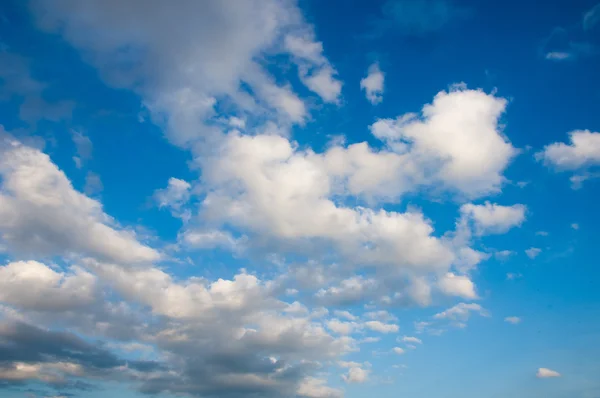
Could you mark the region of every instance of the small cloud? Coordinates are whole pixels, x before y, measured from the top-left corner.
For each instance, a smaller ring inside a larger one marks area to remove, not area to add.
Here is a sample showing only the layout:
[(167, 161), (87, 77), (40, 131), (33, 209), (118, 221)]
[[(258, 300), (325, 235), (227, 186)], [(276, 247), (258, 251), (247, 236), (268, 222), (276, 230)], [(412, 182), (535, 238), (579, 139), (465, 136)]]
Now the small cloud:
[(555, 52), (550, 52), (546, 53), (545, 58), (548, 60), (560, 61), (565, 60), (571, 59), (573, 58), (573, 54), (567, 52), (553, 51)]
[(403, 337), (398, 339), (398, 341), (401, 341), (407, 343), (418, 344), (422, 344), (422, 340), (416, 337), (408, 336), (403, 336)]
[(368, 75), (360, 81), (360, 88), (365, 91), (366, 96), (373, 106), (383, 101), (384, 79), (384, 75), (381, 71), (378, 64), (374, 63), (369, 67), (368, 71)]
[(521, 318), (514, 316), (509, 316), (511, 317), (506, 317), (504, 320), (505, 322), (513, 324), (518, 324), (521, 322)]
[(403, 355), (405, 352), (406, 351), (402, 348), (398, 347), (394, 347), (393, 350), (393, 352), (399, 355)]
[(99, 175), (92, 172), (88, 172), (86, 176), (85, 181), (84, 192), (88, 195), (92, 196), (101, 193), (103, 190), (103, 185)]
[(494, 255), (496, 259), (501, 261), (505, 261), (510, 257), (515, 254), (515, 252), (510, 250), (501, 250), (503, 251), (498, 251), (494, 253)]
[(584, 14), (583, 21), (583, 29), (586, 30), (590, 30), (594, 27), (599, 23), (600, 23), (600, 3), (599, 3), (593, 7)]
[(524, 276), (520, 273), (507, 273), (506, 277), (508, 281), (509, 280), (513, 280), (518, 279), (523, 277)]
[(539, 368), (537, 372), (536, 377), (541, 378), (556, 378), (561, 376), (561, 374), (557, 371), (546, 368)]
[(538, 236), (543, 236), (545, 237), (549, 235), (550, 234), (546, 231), (537, 231), (536, 234)]
[(538, 248), (532, 247), (526, 250), (525, 251), (526, 255), (531, 259), (535, 259), (541, 252), (542, 250)]
[(575, 230), (579, 230), (579, 224), (577, 223), (572, 223), (571, 226), (571, 228)]

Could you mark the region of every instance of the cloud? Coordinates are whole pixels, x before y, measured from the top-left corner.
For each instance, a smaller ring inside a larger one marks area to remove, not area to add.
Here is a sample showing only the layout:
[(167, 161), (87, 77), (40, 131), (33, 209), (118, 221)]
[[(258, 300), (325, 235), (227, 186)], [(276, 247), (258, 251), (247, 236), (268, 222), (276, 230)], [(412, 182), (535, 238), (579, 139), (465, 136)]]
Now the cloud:
[(403, 355), (405, 352), (406, 351), (402, 348), (398, 347), (394, 347), (393, 350), (393, 352), (399, 355)]
[(559, 377), (562, 375), (556, 371), (546, 368), (539, 368), (536, 374), (536, 377), (541, 378), (554, 378)]
[[(335, 102), (341, 90), (341, 82), (335, 78), (335, 71), (319, 50), (320, 43), (315, 41), (311, 26), (304, 22), (301, 12), (292, 1), (250, 0), (232, 10), (220, 1), (184, 2), (178, 8), (156, 3), (149, 6), (146, 2), (137, 0), (124, 4), (118, 1), (95, 1), (83, 3), (76, 1), (64, 1), (57, 4), (51, 1), (39, 0), (32, 2), (31, 9), (38, 27), (47, 32), (58, 33), (83, 54), (84, 60), (97, 67), (102, 78), (111, 86), (132, 89), (140, 95), (154, 122), (164, 127), (167, 137), (175, 144), (188, 147), (198, 141), (219, 139), (220, 132), (210, 120), (216, 115), (215, 107), (224, 100), (247, 117), (263, 118), (265, 114), (272, 115), (284, 129), (292, 123), (302, 123), (307, 115), (306, 106), (287, 83), (276, 84), (275, 80), (259, 62), (259, 58), (275, 54), (292, 54), (299, 65), (303, 82), (326, 101)], [(300, 46), (285, 46), (284, 35), (305, 40)], [(313, 47), (303, 53), (298, 49), (302, 46)], [(159, 33), (155, 26), (162, 26), (164, 31)]]
[(93, 145), (90, 139), (85, 135), (81, 132), (76, 130), (71, 130), (71, 137), (75, 145), (76, 149), (76, 156), (72, 159), (75, 161), (77, 168), (81, 168), (87, 160), (91, 159), (93, 150)]
[(442, 292), (447, 295), (461, 297), (467, 299), (477, 299), (478, 297), (475, 291), (475, 286), (473, 282), (466, 276), (456, 275), (453, 273), (447, 273), (437, 282)]
[(34, 261), (16, 261), (0, 267), (0, 301), (26, 310), (59, 312), (71, 310), (91, 305), (97, 298), (96, 277), (88, 272), (78, 267), (73, 267), (67, 272), (59, 272), (41, 263)]
[(346, 383), (363, 383), (367, 381), (369, 376), (370, 371), (363, 369), (359, 367), (351, 367), (346, 375), (341, 376)]
[(403, 167), (414, 174), (405, 176), (406, 180), (422, 184), (427, 183), (431, 184), (436, 183), (447, 189), (457, 191), (470, 198), (497, 192), (505, 181), (502, 173), (510, 161), (517, 153), (516, 149), (505, 139), (498, 127), (498, 119), (505, 109), (506, 100), (475, 90), (468, 90), (462, 85), (454, 85), (449, 92), (441, 92), (436, 95), (433, 102), (423, 107), (421, 116), (409, 113), (395, 119), (381, 119), (371, 126), (371, 133), (397, 151), (405, 154)]
[(569, 133), (570, 144), (561, 143), (559, 142), (547, 145), (544, 149), (536, 154), (536, 159), (542, 161), (545, 165), (553, 167), (560, 171), (564, 170), (571, 171), (577, 170), (600, 164), (600, 133), (587, 130), (576, 130)]
[(368, 75), (360, 81), (360, 88), (365, 91), (366, 96), (373, 106), (383, 101), (384, 81), (384, 75), (381, 71), (378, 64), (374, 63), (369, 67), (368, 71)]
[(442, 312), (435, 314), (433, 318), (436, 319), (444, 319), (456, 321), (465, 321), (469, 319), (472, 312), (476, 313), (482, 316), (489, 316), (488, 312), (482, 307), (478, 304), (473, 303), (469, 304), (464, 303), (460, 303)]
[(526, 206), (519, 204), (508, 206), (504, 206), (487, 202), (482, 205), (466, 204), (461, 206), (460, 211), (463, 222), (473, 222), (475, 232), (477, 235), (502, 234), (507, 232), (512, 228), (520, 225), (525, 221), (526, 213)]
[(424, 35), (441, 29), (453, 21), (463, 19), (470, 15), (470, 10), (457, 6), (450, 1), (442, 0), (389, 0), (382, 6), (382, 17), (374, 21), (374, 35), (380, 35), (389, 30), (394, 30), (402, 34), (413, 35)]
[(103, 212), (100, 203), (75, 190), (65, 175), (50, 159), (47, 155), (36, 149), (24, 145), (10, 138), (0, 138), (0, 174), (2, 178), (0, 188), (0, 231), (3, 240), (10, 245), (12, 251), (31, 254), (44, 255), (75, 253), (94, 256), (125, 263), (135, 263), (159, 260), (160, 255), (157, 251), (140, 243), (132, 232), (116, 229), (113, 220)]
[(387, 324), (380, 321), (368, 321), (364, 323), (365, 327), (373, 331), (386, 334), (391, 333), (396, 333), (400, 330), (399, 329), (398, 325), (392, 324)]
[(541, 49), (541, 55), (547, 60), (555, 62), (559, 62), (572, 61), (592, 55), (597, 52), (592, 39), (586, 35), (586, 29), (581, 29), (580, 25), (573, 28), (567, 28), (558, 27), (554, 28), (548, 37), (542, 42)]
[(570, 144), (566, 144), (561, 142), (553, 143), (545, 146), (543, 150), (535, 154), (535, 158), (547, 166), (559, 172), (569, 171), (574, 173), (570, 179), (573, 189), (579, 189), (584, 181), (600, 176), (600, 173), (589, 171), (600, 166), (600, 133), (587, 130), (576, 130), (569, 133)]
[(530, 248), (525, 250), (526, 255), (531, 259), (535, 259), (541, 252), (542, 250), (538, 248), (532, 247)]
[(577, 223), (572, 223), (570, 226), (572, 229), (577, 230), (580, 228), (579, 224)]
[(521, 318), (519, 317), (513, 316), (509, 316), (511, 317), (506, 317), (504, 320), (505, 322), (513, 324), (518, 324), (521, 322)]
[(422, 344), (422, 340), (416, 337), (408, 336), (404, 336), (398, 340), (406, 343), (417, 344)]
[(592, 30), (600, 21), (600, 3), (594, 6), (584, 14), (583, 21), (583, 26), (584, 30)]
[(341, 390), (329, 387), (325, 385), (326, 381), (321, 379), (313, 378), (307, 378), (301, 383), (296, 392), (299, 396), (303, 397), (312, 398), (340, 398), (344, 396)]

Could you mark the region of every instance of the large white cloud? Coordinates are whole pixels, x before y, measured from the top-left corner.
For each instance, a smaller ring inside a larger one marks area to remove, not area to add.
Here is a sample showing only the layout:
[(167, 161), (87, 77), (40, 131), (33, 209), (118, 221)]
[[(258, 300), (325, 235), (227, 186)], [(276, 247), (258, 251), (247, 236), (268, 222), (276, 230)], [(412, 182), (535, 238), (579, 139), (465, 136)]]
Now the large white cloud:
[(36, 149), (24, 145), (8, 137), (0, 137), (0, 232), (2, 240), (7, 243), (12, 251), (34, 255), (65, 255), (70, 253), (94, 256), (108, 260), (126, 263), (148, 262), (157, 260), (161, 257), (157, 251), (140, 243), (133, 232), (118, 229), (111, 217), (104, 213), (100, 203), (75, 190), (66, 176), (50, 159), (47, 155)]
[[(336, 102), (341, 90), (341, 82), (335, 78), (335, 71), (322, 53), (322, 44), (315, 39), (311, 26), (305, 23), (294, 0), (249, 0), (232, 7), (218, 0), (200, 1), (183, 0), (175, 8), (166, 3), (155, 2), (150, 5), (144, 1), (137, 0), (124, 3), (116, 0), (79, 2), (70, 0), (53, 1), (37, 0), (30, 5), (39, 27), (47, 31), (59, 33), (82, 52), (86, 60), (99, 68), (104, 79), (114, 86), (130, 88), (142, 95), (146, 107), (151, 111), (153, 120), (166, 127), (168, 136), (172, 142), (182, 145), (204, 138), (218, 135), (217, 130), (206, 121), (215, 115), (215, 105), (222, 100), (235, 105), (240, 112), (263, 117), (264, 113), (274, 111), (280, 123), (301, 122), (307, 117), (307, 107), (288, 84), (277, 84), (261, 64), (261, 59), (277, 53), (290, 53), (298, 63), (302, 82), (328, 102)], [(248, 91), (243, 84), (251, 86)]]

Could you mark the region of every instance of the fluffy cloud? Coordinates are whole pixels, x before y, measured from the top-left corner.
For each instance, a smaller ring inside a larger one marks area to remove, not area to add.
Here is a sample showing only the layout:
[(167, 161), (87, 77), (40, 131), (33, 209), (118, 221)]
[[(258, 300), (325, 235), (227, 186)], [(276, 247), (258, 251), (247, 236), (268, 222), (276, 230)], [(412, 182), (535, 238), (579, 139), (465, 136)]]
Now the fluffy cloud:
[(439, 280), (438, 284), (440, 289), (443, 293), (448, 295), (461, 297), (467, 299), (476, 299), (477, 295), (475, 291), (475, 286), (473, 282), (466, 276), (455, 275), (454, 273), (448, 273)]
[(556, 371), (546, 368), (539, 368), (536, 374), (537, 378), (554, 378), (559, 377), (562, 375)]
[(467, 90), (464, 86), (458, 85), (448, 92), (439, 92), (432, 103), (424, 106), (420, 115), (414, 114), (405, 114), (395, 119), (382, 119), (371, 126), (372, 133), (398, 152), (405, 152), (411, 162), (404, 162), (403, 167), (414, 173), (413, 179), (418, 178), (417, 182), (431, 184), (436, 182), (448, 189), (457, 190), (470, 198), (499, 191), (502, 184), (505, 180), (502, 173), (517, 151), (503, 136), (498, 126), (498, 120), (506, 106), (506, 100), (475, 90)]
[(537, 159), (543, 161), (546, 165), (554, 167), (560, 170), (575, 170), (600, 164), (600, 133), (587, 130), (576, 130), (569, 133), (570, 144), (560, 143), (555, 143), (548, 145), (540, 152), (535, 155)]
[(544, 163), (546, 166), (551, 167), (558, 171), (570, 171), (576, 173), (571, 177), (572, 187), (575, 189), (579, 188), (582, 182), (588, 179), (598, 177), (598, 173), (591, 172), (590, 169), (595, 167), (600, 166), (600, 133), (587, 130), (576, 130), (569, 133), (570, 145), (560, 142), (549, 144), (541, 151), (535, 154), (536, 159)]
[(532, 247), (530, 248), (525, 250), (526, 255), (531, 259), (535, 259), (541, 252), (542, 250), (538, 248)]
[(461, 215), (464, 221), (473, 223), (474, 230), (477, 235), (502, 234), (514, 227), (519, 226), (525, 221), (526, 212), (526, 208), (523, 204), (518, 204), (510, 206), (503, 206), (486, 202), (482, 205), (466, 204), (461, 206)]
[(96, 280), (95, 276), (78, 267), (74, 267), (67, 273), (56, 271), (41, 263), (34, 261), (18, 261), (0, 267), (0, 301), (26, 310), (43, 311), (67, 311), (90, 305), (96, 298)]
[(341, 376), (346, 383), (362, 383), (367, 382), (370, 371), (363, 369), (359, 367), (351, 367), (346, 375)]
[(2, 239), (16, 252), (41, 255), (48, 255), (74, 253), (95, 256), (104, 259), (126, 263), (135, 263), (159, 260), (160, 256), (157, 251), (140, 243), (133, 232), (117, 229), (113, 220), (103, 212), (100, 203), (75, 190), (63, 172), (57, 168), (47, 155), (36, 149), (24, 145), (10, 138), (0, 136), (0, 222), (0, 231)]
[(402, 348), (398, 347), (394, 347), (393, 350), (393, 352), (399, 355), (403, 355), (405, 352), (406, 351)]
[(397, 333), (399, 329), (398, 325), (392, 324), (387, 324), (380, 321), (368, 321), (364, 323), (365, 327), (373, 331), (386, 334), (391, 333)]
[(368, 75), (360, 81), (360, 88), (365, 91), (366, 96), (369, 101), (374, 105), (379, 103), (383, 101), (384, 79), (384, 75), (381, 71), (378, 64), (376, 63), (370, 66), (368, 70)]

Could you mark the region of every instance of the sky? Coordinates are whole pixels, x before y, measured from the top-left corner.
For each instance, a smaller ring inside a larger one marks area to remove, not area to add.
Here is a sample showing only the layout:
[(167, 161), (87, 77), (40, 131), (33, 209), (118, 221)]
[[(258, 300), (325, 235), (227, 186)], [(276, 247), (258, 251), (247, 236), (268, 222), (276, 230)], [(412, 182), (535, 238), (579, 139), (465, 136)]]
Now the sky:
[(175, 2), (156, 0), (8, 0), (0, 4), (0, 398), (116, 397), (402, 398), (600, 398), (600, 271), (598, 260), (600, 213), (600, 4), (595, 1), (355, 0), (182, 0)]

